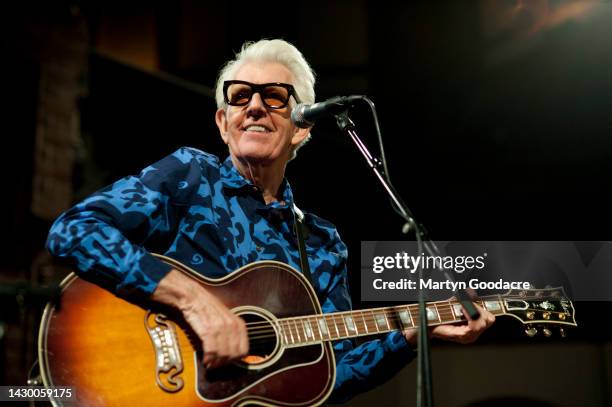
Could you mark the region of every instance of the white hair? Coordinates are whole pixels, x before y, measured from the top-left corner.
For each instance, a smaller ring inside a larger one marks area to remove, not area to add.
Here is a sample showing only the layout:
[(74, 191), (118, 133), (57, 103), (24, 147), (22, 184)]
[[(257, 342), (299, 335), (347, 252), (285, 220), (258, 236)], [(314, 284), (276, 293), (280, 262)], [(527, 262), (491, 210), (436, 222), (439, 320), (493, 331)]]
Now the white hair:
[[(215, 93), (216, 102), (219, 109), (226, 109), (227, 105), (225, 103), (223, 92), (223, 81), (235, 79), (236, 74), (245, 63), (256, 62), (272, 62), (279, 63), (286, 67), (294, 76), (295, 83), (292, 84), (301, 103), (313, 104), (315, 101), (315, 93), (314, 89), (315, 81), (315, 76), (314, 72), (300, 51), (293, 45), (286, 41), (280, 39), (264, 40), (256, 42), (245, 42), (240, 51), (235, 55), (235, 59), (228, 61), (220, 70), (216, 84)], [(297, 150), (303, 146), (311, 137), (310, 134), (292, 151), (291, 159), (295, 158)]]

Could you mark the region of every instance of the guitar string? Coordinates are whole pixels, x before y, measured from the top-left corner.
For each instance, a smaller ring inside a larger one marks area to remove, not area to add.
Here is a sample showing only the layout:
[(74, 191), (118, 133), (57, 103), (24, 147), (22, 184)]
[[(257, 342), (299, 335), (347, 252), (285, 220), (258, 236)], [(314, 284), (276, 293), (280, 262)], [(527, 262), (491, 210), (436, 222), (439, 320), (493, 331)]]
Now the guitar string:
[[(344, 325), (346, 331), (351, 324), (355, 324), (355, 320), (366, 324), (373, 321), (379, 325), (379, 319), (384, 317), (388, 321), (390, 316), (392, 321), (401, 319), (397, 309), (382, 310), (377, 312), (362, 310), (316, 316), (299, 316), (273, 321), (280, 325), (282, 329), (294, 329), (300, 332), (304, 331), (306, 327), (291, 327), (290, 324), (294, 325), (307, 323), (312, 326), (313, 320), (330, 322), (336, 325), (339, 321), (342, 327)], [(443, 307), (439, 306), (435, 311), (436, 318), (432, 320), (439, 319), (441, 323), (450, 322), (457, 322), (466, 320), (462, 315), (458, 319), (456, 314), (449, 306)], [(269, 320), (247, 324), (249, 333), (270, 332), (274, 331), (272, 324)], [(413, 315), (416, 310), (408, 309), (411, 321), (418, 322), (418, 316)], [(496, 315), (502, 315), (506, 312), (500, 309), (490, 311)], [(348, 315), (353, 320), (349, 323), (344, 317)], [(552, 312), (555, 314), (567, 314), (563, 312)], [(370, 314), (365, 316), (364, 312)], [(405, 310), (399, 310), (400, 312)]]
[[(309, 343), (315, 344), (322, 341), (343, 339), (360, 335), (355, 324), (354, 335), (349, 333), (349, 329), (341, 316), (343, 314), (358, 312), (368, 312), (370, 316), (356, 317), (362, 321), (366, 334), (377, 334), (402, 329), (402, 323), (398, 324), (397, 308), (407, 308), (411, 305), (380, 310), (385, 314), (387, 327), (380, 329), (379, 320), (376, 316), (380, 316), (381, 312), (374, 314), (369, 310), (348, 311), (332, 314), (320, 314), (325, 318), (321, 319), (317, 316), (300, 316), (277, 320), (282, 332), (278, 334), (268, 321), (252, 324), (265, 324), (267, 327), (250, 327), (249, 332), (249, 342), (256, 344), (276, 337), (290, 345)], [(301, 330), (296, 323), (311, 319), (326, 320), (327, 334), (324, 334), (318, 325), (314, 324), (318, 329), (319, 340), (315, 336), (317, 331), (311, 329), (311, 335), (307, 335), (303, 325)], [(464, 317), (456, 318), (451, 308), (448, 306), (437, 310), (441, 321), (435, 321), (435, 324), (441, 324), (464, 321)], [(419, 317), (411, 317), (413, 324), (408, 329), (418, 326)], [(491, 311), (496, 315), (502, 315), (509, 314), (500, 309)], [(371, 322), (375, 329), (369, 330), (368, 326)], [(331, 322), (335, 325), (333, 330), (327, 323)], [(336, 318), (340, 318), (341, 325), (336, 324)], [(549, 322), (560, 323), (565, 322), (552, 320)], [(334, 329), (338, 330), (336, 335), (332, 333)], [(391, 320), (386, 316), (393, 315)], [(292, 335), (295, 331), (297, 339)], [(340, 334), (341, 330), (347, 334)], [(562, 311), (557, 314), (564, 314)], [(303, 335), (299, 335), (301, 331)]]
[[(359, 320), (368, 319), (369, 321), (374, 320), (381, 316), (397, 318), (400, 313), (405, 311), (409, 313), (412, 319), (419, 319), (412, 316), (419, 313), (416, 307), (407, 306), (396, 308), (387, 309), (357, 310), (347, 311), (330, 314), (323, 314), (299, 316), (285, 318), (276, 320), (275, 322), (286, 323), (294, 322), (294, 323), (312, 319), (319, 320), (324, 319), (333, 321), (337, 318), (344, 322), (344, 316), (349, 316), (354, 320), (355, 318)], [(444, 304), (437, 307), (427, 307), (445, 319), (450, 315), (454, 321), (455, 313), (448, 304)], [(259, 321), (257, 322), (246, 323), (247, 328), (252, 331), (256, 330), (258, 326), (268, 326), (272, 323), (269, 321)], [(505, 312), (500, 309), (491, 310), (492, 313), (502, 314)], [(557, 313), (564, 314), (562, 311)]]
[[(417, 304), (411, 304), (407, 305), (393, 307), (356, 310), (343, 311), (326, 314), (305, 315), (301, 316), (289, 317), (285, 319), (279, 319), (279, 320), (284, 320), (304, 318), (318, 318), (322, 317), (329, 318), (336, 316), (340, 317), (341, 316), (347, 314), (353, 315), (357, 313), (361, 313), (368, 312), (368, 313), (377, 312), (394, 313), (403, 311), (418, 312), (418, 308)], [(433, 304), (437, 304), (438, 308), (445, 307), (450, 308), (451, 305), (459, 304), (459, 302), (443, 302), (439, 303), (432, 303), (426, 308), (437, 308)], [(268, 325), (269, 321), (260, 321), (256, 322), (245, 323), (248, 326), (254, 326), (263, 324)], [(442, 311), (446, 311), (443, 308)]]
[[(340, 316), (345, 314), (349, 314), (353, 315), (357, 313), (370, 313), (374, 312), (395, 313), (403, 311), (418, 312), (418, 308), (417, 304), (409, 304), (400, 306), (385, 308), (378, 308), (359, 310), (353, 310), (337, 312), (330, 314), (318, 314), (314, 315), (289, 317), (281, 320), (284, 320), (306, 318), (331, 318), (334, 316)], [(431, 303), (426, 307), (429, 309), (437, 309), (438, 312), (445, 312), (454, 313), (450, 307), (461, 304), (457, 301), (448, 301), (444, 302), (439, 302)], [(268, 325), (269, 321), (247, 322), (246, 326)], [(533, 299), (542, 300), (542, 297), (521, 297), (514, 300), (520, 300)], [(475, 302), (482, 307), (484, 302), (492, 302), (484, 298), (477, 300)], [(522, 311), (534, 310), (541, 311), (540, 309), (528, 308)], [(565, 312), (550, 311), (567, 314)], [(499, 301), (497, 299), (495, 302), (499, 305)], [(489, 297), (490, 298), (497, 298), (497, 296)]]
[[(319, 337), (323, 338), (323, 331), (317, 324), (311, 324), (311, 318), (318, 319), (317, 317), (307, 316), (303, 317), (294, 317), (290, 319), (278, 320), (282, 332), (287, 338), (295, 332), (298, 337), (298, 341), (302, 343), (300, 332), (307, 339), (312, 336), (314, 340), (316, 331), (312, 327), (313, 325), (318, 328)], [(368, 323), (373, 323), (375, 329), (372, 329), (373, 333), (384, 332), (392, 330), (400, 329), (404, 326), (409, 324), (398, 322), (397, 314), (391, 310), (384, 312), (385, 320), (384, 324), (388, 327), (382, 327), (382, 332), (380, 321), (381, 313), (371, 316), (359, 318), (364, 327), (365, 331), (369, 333)], [(336, 316), (327, 315), (325, 319), (324, 317), (329, 339), (338, 339), (341, 337), (348, 337), (360, 335), (359, 329), (354, 321), (354, 328), (350, 328), (350, 324), (346, 323), (344, 319), (339, 320), (340, 324), (337, 324)], [(266, 328), (262, 327), (249, 330), (249, 340), (258, 340), (264, 338), (276, 337), (276, 331), (269, 323)], [(437, 324), (441, 324), (464, 321), (467, 320), (462, 316), (458, 318), (452, 310), (438, 310), (439, 318), (429, 320)], [(329, 322), (332, 322), (338, 334), (335, 338), (331, 336)], [(419, 321), (418, 317), (412, 317), (412, 324), (405, 328), (415, 328)], [(503, 315), (507, 313), (502, 310), (492, 310), (493, 315)], [(552, 323), (563, 323), (564, 321), (549, 320)], [(306, 329), (303, 322), (308, 322), (309, 330)], [(388, 314), (393, 314), (393, 318), (389, 321)], [(344, 331), (346, 335), (340, 334), (340, 331)], [(299, 322), (302, 326), (298, 327)], [(564, 314), (559, 311), (558, 314)], [(295, 343), (295, 337), (292, 341)]]
[[(338, 331), (338, 335), (334, 335), (328, 328), (328, 334), (323, 334), (321, 330), (318, 331), (319, 340), (316, 337), (316, 331), (312, 330), (312, 339), (309, 339), (304, 331), (304, 340), (302, 340), (300, 335), (296, 341), (295, 337), (291, 336), (291, 341), (288, 339), (293, 332), (298, 333), (297, 329), (293, 328), (294, 330), (289, 326), (285, 326), (282, 330), (289, 329), (289, 333), (283, 331), (285, 340), (282, 335), (277, 335), (275, 329), (269, 329), (269, 334), (265, 334), (265, 332), (259, 332), (257, 335), (249, 336), (249, 342), (257, 347), (263, 341), (267, 341), (271, 338), (279, 338), (281, 342), (285, 342), (289, 345), (302, 344), (316, 344), (322, 341), (337, 340), (351, 337), (358, 336), (359, 332), (355, 331), (355, 335), (348, 334), (348, 330), (344, 329), (347, 333), (346, 335), (340, 334), (340, 328)], [(389, 324), (387, 328), (380, 329), (376, 324), (376, 331), (372, 330), (372, 332), (366, 329), (366, 334), (372, 334), (383, 333), (402, 329), (401, 325), (397, 325), (395, 321), (393, 321), (393, 325)], [(442, 323), (458, 322), (465, 319), (457, 319), (453, 320), (443, 321)], [(415, 318), (415, 324), (407, 328), (415, 328), (419, 320)], [(561, 321), (549, 321), (556, 323), (561, 323)], [(501, 312), (497, 315), (504, 315), (505, 313)], [(182, 342), (181, 347), (185, 346)], [(370, 322), (374, 320), (369, 319)]]
[[(303, 337), (307, 337), (306, 333), (303, 326), (301, 331), (297, 324), (307, 320), (313, 319), (324, 320), (329, 333), (327, 335), (330, 339), (337, 339), (348, 335), (341, 335), (340, 330), (349, 333), (343, 315), (349, 314), (354, 316), (357, 313), (362, 313), (361, 317), (357, 316), (356, 319), (364, 324), (367, 330), (368, 325), (373, 324), (376, 329), (371, 330), (373, 334), (396, 329), (398, 316), (398, 311), (406, 310), (410, 313), (413, 324), (412, 328), (418, 324), (419, 320), (418, 314), (414, 316), (414, 312), (419, 310), (414, 310), (412, 305), (389, 308), (384, 308), (368, 310), (361, 310), (347, 311), (331, 314), (320, 314), (320, 316), (303, 316), (291, 317), (274, 321), (277, 323), (287, 338), (295, 332), (297, 336), (301, 338), (300, 332), (304, 333)], [(277, 336), (276, 331), (268, 321), (260, 321), (262, 322), (247, 323), (248, 327), (248, 331), (249, 341), (267, 339)], [(462, 317), (457, 319), (449, 304), (448, 303), (434, 307), (429, 306), (428, 308), (438, 308), (437, 313), (444, 322), (458, 322), (466, 319)], [(393, 329), (386, 328), (381, 331), (379, 327), (379, 321), (380, 317), (385, 317), (385, 324), (390, 328), (393, 324)], [(331, 333), (333, 329), (338, 329), (338, 336), (334, 338)], [(318, 325), (313, 324), (318, 327), (319, 334), (322, 338), (322, 331)], [(332, 323), (334, 328), (330, 329), (329, 323)], [(292, 341), (295, 345), (296, 341), (294, 337)]]
[[(337, 319), (341, 322), (346, 325), (344, 316), (339, 314), (322, 314), (319, 316), (299, 316), (276, 320), (277, 321), (271, 322), (265, 321), (253, 323), (247, 323), (247, 329), (249, 333), (253, 332), (257, 332), (263, 328), (269, 331), (269, 328), (274, 322), (287, 325), (292, 323), (294, 324), (301, 323), (304, 321), (311, 323), (311, 319), (320, 320), (326, 320), (335, 324)], [(386, 310), (372, 314), (371, 312), (357, 310), (359, 311), (354, 311), (349, 314), (353, 320), (365, 321), (369, 322), (376, 321), (381, 317), (388, 319), (390, 316), (395, 319), (400, 318), (397, 316), (398, 312), (394, 310)], [(451, 310), (438, 310), (437, 314), (441, 316), (442, 319), (449, 319), (449, 321), (458, 321), (462, 319), (455, 319), (455, 313)], [(363, 312), (366, 312), (373, 315), (364, 315)], [(419, 320), (417, 318), (411, 316), (411, 319)], [(354, 314), (356, 313), (362, 313), (361, 316)]]
[[(484, 296), (473, 301), (484, 307), (484, 302), (492, 300), (500, 303), (502, 298), (507, 299), (521, 300), (534, 299), (542, 300), (543, 299), (536, 296), (525, 295), (517, 297), (513, 297), (501, 294), (496, 294), (492, 295)], [(449, 300), (430, 303), (427, 307), (428, 309), (433, 306), (439, 315), (440, 311), (436, 308), (439, 306), (444, 306), (448, 307), (448, 312), (454, 316), (454, 312), (452, 310), (452, 305), (459, 304), (459, 301), (453, 299)], [(407, 308), (410, 313), (412, 307), (418, 307), (417, 303), (387, 308), (378, 308), (386, 314), (391, 313), (389, 312), (395, 313), (403, 308)], [(271, 325), (269, 321), (261, 321), (259, 322), (246, 323), (247, 327), (249, 326), (254, 327), (259, 326), (263, 327)], [(358, 312), (367, 312), (370, 310), (350, 310), (326, 315), (335, 319), (335, 315)], [(285, 268), (278, 265), (272, 265), (271, 268), (277, 271), (285, 271)], [(299, 316), (297, 317), (289, 317), (292, 319), (308, 318), (308, 316)], [(268, 328), (268, 330), (274, 332), (274, 328)], [(250, 332), (254, 332), (255, 330), (247, 328)], [(457, 322), (461, 320), (461, 319), (454, 321)], [(376, 317), (371, 317), (375, 320)]]
[[(388, 326), (381, 329), (379, 319), (374, 316), (361, 319), (365, 329), (369, 323), (374, 323), (375, 331), (377, 331), (372, 333), (386, 332), (390, 330), (400, 329), (402, 323), (398, 324), (396, 315), (390, 321), (386, 315), (384, 325)], [(298, 322), (296, 319), (305, 319), (299, 317), (293, 320), (279, 320), (284, 334), (287, 329), (291, 336), (294, 331), (299, 337), (304, 336), (306, 339), (310, 336), (314, 338), (315, 330), (311, 328), (311, 336), (308, 334), (302, 323), (302, 327), (297, 326)], [(347, 337), (359, 335), (357, 324), (355, 324), (355, 329), (350, 329), (343, 319), (340, 325), (336, 324), (335, 318), (331, 318), (334, 320), (326, 322), (332, 322), (340, 335), (336, 338), (332, 338), (331, 334), (327, 334), (331, 339), (337, 339), (341, 337)], [(276, 337), (276, 330), (269, 325), (267, 329), (263, 328), (253, 330), (249, 330), (249, 340), (256, 339)], [(442, 321), (429, 320), (436, 323), (447, 323), (465, 321), (464, 317), (456, 318), (455, 314), (450, 311), (448, 312), (439, 312), (441, 318), (435, 318)], [(418, 323), (418, 318), (413, 318), (414, 324), (405, 328), (414, 328)], [(322, 331), (319, 327), (319, 336), (322, 336)], [(346, 336), (339, 333), (342, 331), (346, 332)], [(332, 331), (328, 325), (327, 327), (328, 332)], [(349, 334), (349, 331), (354, 332), (354, 335)], [(504, 314), (501, 311), (499, 315)], [(305, 335), (298, 335), (302, 333)]]

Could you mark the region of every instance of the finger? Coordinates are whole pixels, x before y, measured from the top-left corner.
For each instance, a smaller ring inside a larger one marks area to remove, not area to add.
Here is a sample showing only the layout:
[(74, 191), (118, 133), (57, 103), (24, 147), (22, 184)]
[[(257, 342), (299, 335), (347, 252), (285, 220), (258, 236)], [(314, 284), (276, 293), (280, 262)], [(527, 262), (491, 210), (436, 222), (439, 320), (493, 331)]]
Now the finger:
[(479, 335), (485, 330), (492, 325), (495, 321), (495, 316), (491, 313), (483, 308), (479, 307), (481, 314), (481, 318), (473, 322), (478, 322), (470, 325), (470, 327)]
[[(470, 321), (474, 321), (469, 314), (462, 302), (461, 305), (462, 313), (468, 322), (469, 323)], [(476, 304), (472, 302), (472, 304), (476, 309), (480, 314), (480, 308)]]
[(495, 321), (495, 315), (489, 312), (487, 312), (486, 317), (487, 327), (490, 327)]
[(488, 314), (488, 311), (484, 310), (481, 306), (476, 303), (472, 302), (472, 303), (476, 310), (479, 314), (480, 315), (478, 319), (474, 320), (474, 318), (473, 320), (462, 305), (463, 312), (466, 317), (467, 321), (476, 321), (485, 320), (486, 318), (486, 314)]
[(236, 316), (230, 313), (226, 322), (226, 326), (224, 334), (227, 339), (228, 347), (228, 351), (227, 355), (230, 359), (234, 359), (240, 357), (240, 344), (241, 340), (240, 319)]
[(481, 316), (478, 320), (482, 320), (485, 324), (485, 328), (489, 326), (495, 321), (495, 317), (492, 313), (481, 306), (477, 304), (474, 304)]
[(465, 291), (469, 298), (473, 301), (477, 299), (478, 297), (475, 290), (472, 288), (466, 288)]
[(248, 331), (245, 322), (241, 319), (239, 338), (240, 338), (239, 345), (239, 352), (240, 356), (244, 356), (248, 354), (249, 350), (249, 340)]
[(215, 321), (214, 326), (209, 326), (204, 335), (203, 336), (204, 351), (205, 357), (209, 365), (214, 366), (217, 362), (217, 360), (225, 356), (225, 348), (221, 345), (223, 344), (219, 329), (219, 323)]

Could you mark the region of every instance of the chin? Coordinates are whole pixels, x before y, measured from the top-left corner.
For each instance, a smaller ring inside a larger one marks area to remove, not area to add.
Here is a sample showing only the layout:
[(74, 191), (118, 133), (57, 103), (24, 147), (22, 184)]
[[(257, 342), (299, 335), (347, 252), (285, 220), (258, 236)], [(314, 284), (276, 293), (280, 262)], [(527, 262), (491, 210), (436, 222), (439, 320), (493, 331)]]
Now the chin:
[(274, 161), (277, 157), (271, 156), (273, 155), (262, 153), (264, 152), (258, 151), (248, 152), (242, 151), (241, 154), (237, 154), (236, 157), (240, 160), (249, 162), (254, 163), (263, 163), (270, 162)]
[(268, 161), (270, 162), (277, 159), (281, 156), (276, 153), (268, 146), (262, 143), (248, 143), (247, 145), (241, 146), (239, 153), (235, 155), (237, 158), (253, 162), (264, 162)]

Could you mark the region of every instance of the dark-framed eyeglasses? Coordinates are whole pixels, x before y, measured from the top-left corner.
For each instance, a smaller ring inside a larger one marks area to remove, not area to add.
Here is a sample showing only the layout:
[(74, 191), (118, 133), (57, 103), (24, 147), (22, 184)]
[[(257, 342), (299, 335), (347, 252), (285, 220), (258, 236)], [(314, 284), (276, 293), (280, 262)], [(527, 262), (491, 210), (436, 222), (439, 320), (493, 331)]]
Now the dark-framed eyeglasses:
[(299, 99), (292, 85), (284, 83), (274, 83), (254, 84), (249, 82), (238, 80), (229, 80), (223, 82), (223, 91), (225, 103), (232, 106), (245, 106), (251, 101), (252, 97), (255, 93), (259, 93), (262, 100), (265, 106), (272, 109), (280, 109), (287, 106), (292, 95), (299, 104)]

